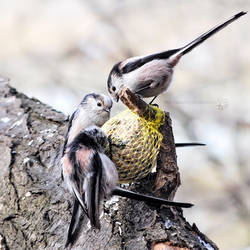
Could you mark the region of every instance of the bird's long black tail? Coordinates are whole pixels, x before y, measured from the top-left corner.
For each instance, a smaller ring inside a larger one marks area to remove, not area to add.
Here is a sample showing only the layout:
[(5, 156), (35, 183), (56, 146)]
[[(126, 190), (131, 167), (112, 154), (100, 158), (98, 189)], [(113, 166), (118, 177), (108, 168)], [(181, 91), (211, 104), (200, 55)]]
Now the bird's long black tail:
[(132, 199), (141, 201), (150, 202), (154, 204), (161, 205), (166, 205), (171, 206), (184, 208), (188, 208), (193, 206), (193, 204), (189, 203), (177, 202), (171, 201), (164, 199), (151, 196), (147, 195), (140, 194), (135, 192), (131, 191), (118, 187), (117, 187), (112, 191), (112, 195), (116, 195)]
[(206, 144), (200, 143), (175, 143), (175, 147), (185, 147), (200, 146), (206, 146)]
[(188, 44), (180, 49), (177, 54), (183, 54), (183, 55), (189, 52), (197, 46), (219, 31), (224, 28), (228, 25), (247, 13), (248, 12), (241, 11), (221, 24), (218, 25), (206, 32)]
[(65, 243), (65, 248), (70, 244), (74, 244), (77, 234), (77, 230), (76, 230), (79, 223), (79, 208), (80, 204), (78, 200), (76, 199), (75, 198), (73, 209), (72, 216), (70, 224), (68, 231), (66, 245)]

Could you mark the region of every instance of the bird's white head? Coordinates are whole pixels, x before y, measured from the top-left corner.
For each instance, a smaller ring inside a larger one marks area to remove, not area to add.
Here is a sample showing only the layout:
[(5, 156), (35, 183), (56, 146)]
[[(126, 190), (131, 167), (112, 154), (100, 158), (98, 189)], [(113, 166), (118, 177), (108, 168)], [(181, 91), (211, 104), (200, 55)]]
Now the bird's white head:
[(103, 125), (110, 117), (110, 113), (112, 106), (112, 101), (110, 97), (102, 94), (98, 94), (93, 93), (86, 95), (81, 102), (78, 108), (80, 112), (81, 110), (85, 113), (87, 113), (86, 119), (88, 119), (89, 120), (85, 122), (87, 123), (93, 123), (90, 125), (95, 125), (99, 127)]
[(142, 62), (144, 57), (131, 57), (114, 65), (109, 75), (107, 83), (108, 89), (109, 92), (114, 101), (118, 102), (119, 100), (119, 93), (124, 87), (128, 87), (132, 92), (133, 90), (133, 85), (136, 84), (137, 80), (137, 72), (136, 70), (140, 68), (146, 62)]
[(112, 101), (110, 97), (102, 94), (101, 94), (92, 93), (85, 96), (76, 110), (71, 116), (69, 124), (66, 144), (68, 144), (72, 142), (72, 141), (79, 132), (84, 129), (91, 126), (96, 126), (101, 127), (110, 117), (110, 113), (112, 106)]

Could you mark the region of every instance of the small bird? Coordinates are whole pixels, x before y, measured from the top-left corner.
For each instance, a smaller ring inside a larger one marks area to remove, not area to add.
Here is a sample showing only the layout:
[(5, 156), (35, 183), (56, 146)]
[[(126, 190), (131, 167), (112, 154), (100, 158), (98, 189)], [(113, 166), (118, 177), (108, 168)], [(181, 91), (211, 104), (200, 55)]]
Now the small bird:
[(76, 218), (79, 213), (79, 206), (81, 206), (83, 211), (89, 219), (92, 226), (96, 228), (100, 228), (100, 223), (99, 218), (100, 212), (99, 210), (101, 201), (109, 196), (118, 182), (118, 176), (116, 168), (114, 164), (104, 153), (107, 142), (107, 138), (100, 128), (109, 118), (112, 105), (112, 100), (106, 96), (93, 93), (85, 96), (76, 110), (70, 118), (67, 135), (65, 141), (61, 161), (64, 179), (66, 182), (69, 189), (74, 196), (74, 205), (72, 217), (68, 232), (66, 246), (74, 241), (75, 233), (79, 218)]
[(113, 99), (117, 102), (119, 101), (119, 92), (126, 87), (130, 89), (134, 93), (138, 95), (142, 98), (154, 97), (150, 104), (153, 102), (156, 97), (167, 89), (171, 82), (174, 68), (177, 64), (182, 56), (186, 54), (210, 37), (231, 23), (247, 13), (242, 11), (241, 11), (221, 24), (219, 24), (183, 47), (149, 55), (129, 58), (114, 65), (109, 75), (107, 83), (108, 90)]
[(109, 118), (112, 105), (112, 101), (108, 96), (95, 94), (90, 94), (85, 96), (76, 110), (70, 118), (62, 155), (61, 162), (63, 173), (63, 177), (67, 184), (68, 188), (74, 197), (74, 205), (66, 243), (66, 248), (69, 244), (73, 244), (78, 235), (78, 228), (80, 217), (79, 207), (81, 207), (85, 215), (89, 218), (91, 226), (100, 229), (100, 207), (101, 201), (108, 198), (112, 195), (117, 195), (133, 199), (145, 201), (160, 205), (164, 204), (170, 206), (187, 208), (193, 205), (189, 203), (185, 203), (169, 201), (164, 199), (140, 194), (123, 189), (117, 186), (119, 177), (116, 167), (110, 158), (104, 153), (108, 145), (108, 139), (104, 132), (98, 127), (103, 125)]

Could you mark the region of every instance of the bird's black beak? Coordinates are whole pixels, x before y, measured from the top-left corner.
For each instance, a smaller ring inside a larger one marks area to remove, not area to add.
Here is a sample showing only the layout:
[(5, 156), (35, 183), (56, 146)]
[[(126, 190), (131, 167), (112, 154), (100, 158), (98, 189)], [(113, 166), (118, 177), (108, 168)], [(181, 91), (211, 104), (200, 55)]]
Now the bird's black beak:
[(119, 100), (119, 95), (117, 94), (115, 94), (114, 98), (115, 102), (118, 102)]
[(103, 110), (106, 111), (108, 113), (110, 113), (111, 109), (112, 108), (107, 108)]

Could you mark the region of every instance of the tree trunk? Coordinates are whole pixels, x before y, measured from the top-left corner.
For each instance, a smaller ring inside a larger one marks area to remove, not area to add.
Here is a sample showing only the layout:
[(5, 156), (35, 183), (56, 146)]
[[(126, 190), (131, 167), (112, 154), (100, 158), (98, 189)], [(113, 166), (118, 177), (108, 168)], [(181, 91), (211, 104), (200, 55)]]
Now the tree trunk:
[[(28, 98), (11, 87), (3, 80), (0, 84), (0, 153), (1, 157), (0, 166), (0, 249), (64, 249), (72, 208), (72, 198), (61, 179), (61, 170), (57, 160), (66, 130), (67, 120), (66, 116), (33, 98)], [(127, 249), (131, 250), (150, 249), (158, 250), (162, 249), (217, 249), (216, 245), (197, 229), (195, 225), (190, 225), (183, 216), (181, 209), (165, 207), (158, 208), (144, 203), (123, 198), (114, 197), (104, 204), (104, 212), (102, 217), (100, 230), (92, 230), (88, 222), (84, 224), (78, 240), (72, 249)], [(133, 184), (128, 188), (145, 193), (154, 193), (159, 196), (172, 199), (180, 183), (170, 117), (166, 112), (166, 124), (161, 128), (164, 135), (163, 145), (158, 160), (157, 174), (152, 174), (138, 183)]]

